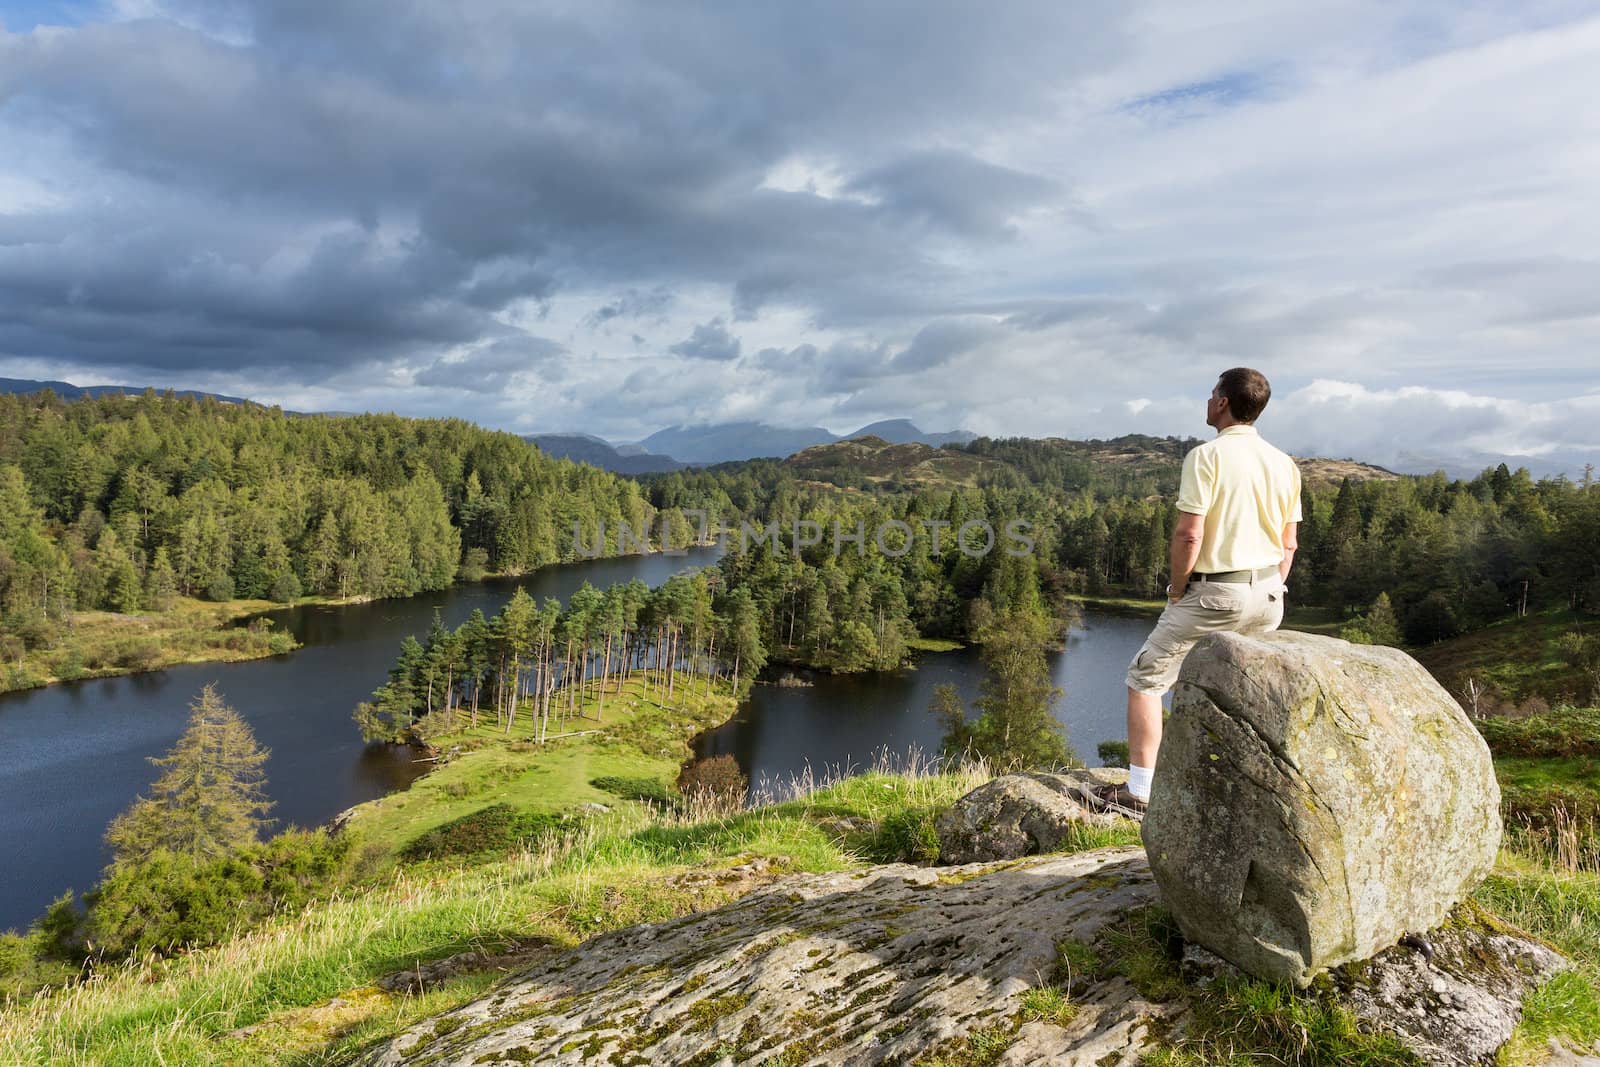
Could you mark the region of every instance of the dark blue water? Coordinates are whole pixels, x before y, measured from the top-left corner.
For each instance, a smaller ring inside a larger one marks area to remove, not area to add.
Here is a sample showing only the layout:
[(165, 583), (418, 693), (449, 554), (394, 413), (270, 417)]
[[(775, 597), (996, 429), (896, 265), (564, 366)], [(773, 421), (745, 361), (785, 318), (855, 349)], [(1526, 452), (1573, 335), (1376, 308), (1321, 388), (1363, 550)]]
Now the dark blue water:
[[(751, 779), (753, 791), (767, 789), (780, 795), (791, 780), (809, 770), (814, 777), (871, 767), (885, 751), (891, 760), (903, 760), (911, 749), (932, 757), (939, 752), (942, 727), (928, 710), (937, 684), (952, 683), (971, 707), (984, 673), (976, 649), (923, 654), (914, 668), (874, 674), (837, 676), (807, 671), (794, 672), (814, 684), (807, 687), (756, 686), (737, 718), (697, 739), (697, 756), (733, 754)], [(1125, 669), (1152, 628), (1154, 620), (1090, 613), (1069, 632), (1065, 649), (1050, 655), (1053, 682), (1064, 691), (1054, 710), (1078, 756), (1094, 766), (1100, 741), (1127, 739)]]
[(352, 710), (384, 680), (405, 635), (425, 636), (436, 606), (448, 626), (459, 625), (477, 607), (492, 617), (521, 585), (538, 601), (549, 595), (564, 600), (585, 580), (601, 588), (637, 577), (654, 587), (676, 572), (712, 563), (722, 550), (710, 546), (678, 555), (631, 556), (548, 567), (518, 579), (495, 579), (402, 600), (386, 600), (339, 607), (305, 607), (276, 612), (270, 618), (307, 646), (289, 655), (240, 663), (184, 666), (147, 674), (70, 683), (0, 696), (0, 925), (23, 928), (65, 890), (87, 891), (98, 879), (109, 856), (101, 841), (107, 823), (153, 782), (159, 771), (147, 759), (167, 752), (186, 727), (190, 703), (204, 684), (213, 683), (272, 752), (265, 768), (278, 825), (318, 825), (346, 808), (406, 786), (426, 768), (406, 746), (365, 746), (351, 718)]

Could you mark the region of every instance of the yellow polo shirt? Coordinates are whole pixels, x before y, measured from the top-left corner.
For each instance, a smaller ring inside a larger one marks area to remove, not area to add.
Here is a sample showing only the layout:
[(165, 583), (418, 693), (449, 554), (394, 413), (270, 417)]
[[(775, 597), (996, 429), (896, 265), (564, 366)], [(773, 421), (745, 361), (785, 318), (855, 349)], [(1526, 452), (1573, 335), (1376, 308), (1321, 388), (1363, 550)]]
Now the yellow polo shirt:
[(1193, 571), (1205, 573), (1259, 569), (1280, 563), (1284, 557), (1283, 534), (1285, 524), (1301, 522), (1301, 475), (1292, 457), (1262, 440), (1254, 426), (1238, 424), (1219, 431), (1215, 438), (1189, 451), (1183, 463), (1177, 507), (1180, 511), (1204, 516), (1204, 539)]

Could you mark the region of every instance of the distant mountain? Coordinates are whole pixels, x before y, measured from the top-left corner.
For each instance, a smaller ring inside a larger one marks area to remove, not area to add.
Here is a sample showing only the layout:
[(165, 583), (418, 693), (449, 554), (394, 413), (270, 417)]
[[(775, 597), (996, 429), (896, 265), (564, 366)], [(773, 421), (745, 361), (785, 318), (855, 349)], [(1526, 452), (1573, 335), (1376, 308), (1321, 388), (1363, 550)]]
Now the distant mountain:
[[(80, 387), (66, 382), (0, 378), (0, 393), (15, 394), (30, 394), (50, 389), (64, 399), (71, 400), (87, 397), (93, 398), (109, 395), (140, 395), (146, 390), (146, 386), (131, 386), (111, 385)], [(210, 398), (223, 402), (239, 404), (248, 402), (242, 398), (191, 390), (172, 390), (177, 396), (197, 399)], [(161, 388), (157, 388), (157, 392), (166, 392)]]
[(1600, 453), (1567, 448), (1537, 456), (1495, 454), (1476, 452), (1447, 456), (1402, 452), (1395, 457), (1393, 467), (1405, 473), (1426, 475), (1442, 470), (1448, 478), (1469, 480), (1503, 463), (1512, 471), (1526, 467), (1534, 479), (1551, 478), (1564, 475), (1576, 482), (1584, 476), (1585, 465), (1594, 465), (1600, 474)]
[(669, 471), (682, 469), (687, 465), (670, 456), (648, 454), (636, 449), (625, 452), (596, 436), (578, 433), (559, 434), (527, 434), (521, 436), (548, 455), (571, 460), (624, 475), (631, 475)]
[(870, 435), (891, 443), (900, 444), (917, 442), (937, 448), (947, 443), (964, 444), (975, 439), (977, 435), (971, 432), (959, 430), (940, 433), (925, 433), (908, 419), (892, 419), (872, 423), (848, 435), (847, 440)]
[(637, 443), (651, 453), (668, 455), (689, 463), (707, 464), (764, 457), (784, 457), (813, 445), (832, 442), (838, 438), (822, 427), (783, 428), (756, 421), (741, 421), (697, 426), (672, 426), (652, 434)]
[(964, 431), (928, 434), (922, 431), (907, 419), (894, 419), (871, 424), (846, 437), (836, 435), (822, 427), (784, 428), (756, 420), (691, 426), (675, 426), (656, 432), (637, 444), (652, 453), (671, 456), (691, 464), (707, 464), (764, 457), (787, 457), (808, 448), (866, 435), (870, 435), (894, 444), (919, 443), (937, 447), (947, 442), (966, 443), (976, 436)]

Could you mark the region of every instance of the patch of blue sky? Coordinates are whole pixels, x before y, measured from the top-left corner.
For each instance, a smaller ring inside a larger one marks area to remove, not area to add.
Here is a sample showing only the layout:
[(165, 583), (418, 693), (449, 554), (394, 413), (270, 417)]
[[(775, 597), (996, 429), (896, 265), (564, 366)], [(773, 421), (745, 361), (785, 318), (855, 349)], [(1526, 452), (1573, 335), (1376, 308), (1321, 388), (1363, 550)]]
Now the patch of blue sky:
[(51, 2), (47, 0), (0, 0), (0, 23), (10, 33), (26, 33), (40, 26), (76, 26), (93, 20), (100, 13), (101, 5), (90, 2)]
[(1188, 83), (1136, 98), (1122, 105), (1121, 110), (1146, 113), (1168, 114), (1177, 117), (1227, 108), (1265, 98), (1268, 92), (1268, 82), (1258, 72), (1238, 71), (1207, 80)]

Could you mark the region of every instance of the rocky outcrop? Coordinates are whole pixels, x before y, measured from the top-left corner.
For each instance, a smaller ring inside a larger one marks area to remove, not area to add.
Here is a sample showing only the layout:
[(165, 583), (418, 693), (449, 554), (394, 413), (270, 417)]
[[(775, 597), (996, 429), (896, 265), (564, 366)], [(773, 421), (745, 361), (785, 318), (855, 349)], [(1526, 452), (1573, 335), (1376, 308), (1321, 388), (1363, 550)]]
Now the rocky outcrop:
[(1455, 701), (1404, 652), (1300, 633), (1280, 632), (1258, 637), (1218, 633), (1199, 642), (1183, 664), (1142, 834), (1163, 896), (1186, 936), (1254, 975), (1305, 984), (1320, 970), (1376, 954), (1410, 932), (1432, 929), (1491, 869), (1500, 843), (1499, 793), (1487, 747)]
[(490, 996), (414, 1028), (370, 1059), (373, 1064), (528, 1062), (560, 1064), (714, 1064), (724, 1055), (789, 1063), (880, 1063), (954, 1051), (976, 1033), (1002, 1035), (1011, 1045), (1006, 1062), (1041, 1063), (1040, 1047), (1060, 1064), (1132, 1063), (1153, 1022), (1171, 1010), (1146, 1001), (1121, 977), (1086, 990), (1068, 1029), (1025, 1020), (1020, 998), (1053, 974), (1062, 938), (1094, 942), (1106, 925), (1155, 900), (1155, 886), (1138, 848), (1038, 858), (1000, 867), (923, 868), (899, 866), (791, 878), (710, 913), (619, 931), (543, 961)]
[(959, 864), (1011, 859), (1058, 849), (1079, 823), (1109, 824), (1111, 816), (1087, 810), (1079, 801), (1081, 784), (1097, 780), (1091, 776), (1102, 772), (1077, 772), (1073, 774), (1029, 773), (1002, 775), (968, 793), (935, 820), (935, 829), (940, 845), (940, 863)]
[[(1168, 959), (1168, 990), (1141, 993), (1118, 966), (1143, 951), (1146, 970), (1167, 946), (1147, 933), (1160, 926), (1156, 888), (1142, 850), (1125, 848), (949, 868), (897, 866), (786, 878), (716, 910), (661, 924), (632, 927), (538, 957), (527, 971), (472, 1003), (421, 1023), (367, 1057), (368, 1065), (530, 1063), (615, 1065), (761, 1063), (791, 1066), (931, 1061), (1131, 1067), (1160, 1045), (1202, 1039), (1189, 992), (1171, 995), (1179, 961)], [(1520, 992), (1560, 965), (1551, 952), (1495, 931), (1462, 922), (1424, 948), (1397, 948), (1339, 973), (1322, 993), (1359, 1014), (1365, 1025), (1399, 1035), (1428, 1063), (1461, 1067), (1500, 1040), (1517, 1015)], [(1033, 992), (1049, 984), (1059, 997), (1050, 1001)]]
[(1543, 980), (1566, 968), (1567, 962), (1551, 949), (1508, 932), (1471, 926), (1456, 926), (1409, 940), (1369, 961), (1334, 973), (1334, 982), (1353, 1015), (1370, 1026), (1397, 1035), (1427, 1063), (1455, 1067), (1495, 1064), (1497, 1051), (1508, 1040), (1521, 1017), (1523, 998)]

